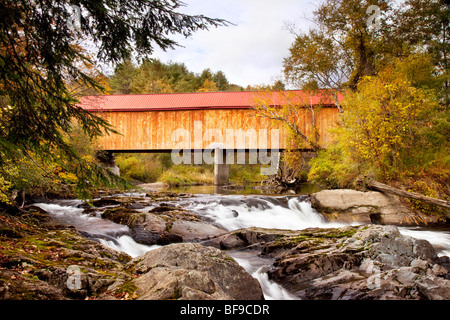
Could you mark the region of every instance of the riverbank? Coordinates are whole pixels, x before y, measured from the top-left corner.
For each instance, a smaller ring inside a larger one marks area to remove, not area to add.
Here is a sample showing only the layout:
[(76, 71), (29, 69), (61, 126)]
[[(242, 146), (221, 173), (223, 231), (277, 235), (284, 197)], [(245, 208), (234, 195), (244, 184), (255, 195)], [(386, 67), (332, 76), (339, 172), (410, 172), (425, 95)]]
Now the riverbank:
[[(369, 224), (360, 226), (328, 221), (324, 216), (314, 211), (304, 197), (290, 196), (279, 196), (207, 195), (199, 196), (169, 192), (151, 191), (114, 196), (104, 195), (87, 205), (78, 200), (56, 200), (27, 207), (25, 212), (16, 215), (0, 214), (0, 299), (256, 299), (297, 299), (449, 299), (449, 262), (445, 255), (447, 249), (405, 235), (395, 227)], [(257, 259), (256, 266), (248, 267)], [(234, 291), (226, 288), (241, 288)], [(249, 292), (247, 297), (240, 292)]]

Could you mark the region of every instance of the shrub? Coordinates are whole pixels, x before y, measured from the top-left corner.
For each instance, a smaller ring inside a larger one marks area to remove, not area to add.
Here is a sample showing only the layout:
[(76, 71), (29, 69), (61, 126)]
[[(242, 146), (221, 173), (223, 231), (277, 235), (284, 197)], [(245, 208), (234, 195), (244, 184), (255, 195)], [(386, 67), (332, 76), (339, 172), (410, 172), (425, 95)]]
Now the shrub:
[[(318, 157), (310, 161), (311, 169), (308, 177), (310, 181), (334, 188), (348, 187), (353, 185), (357, 177), (364, 175), (372, 175), (377, 180), (434, 197), (448, 198), (448, 187), (450, 171), (449, 147), (450, 121), (449, 113), (444, 105), (440, 105), (436, 92), (425, 86), (421, 87), (415, 86), (413, 76), (425, 79), (428, 71), (424, 63), (414, 58), (408, 58), (403, 61), (397, 60), (383, 69), (377, 76), (366, 77), (359, 83), (356, 91), (347, 94), (342, 104), (345, 108), (343, 116), (343, 125), (334, 130), (334, 143), (325, 150), (319, 152)], [(414, 208), (429, 213), (435, 209), (417, 202), (411, 202)], [(416, 71), (411, 73), (410, 68)]]
[(202, 165), (198, 166), (194, 165), (174, 165), (168, 170), (164, 171), (157, 181), (162, 182), (170, 186), (183, 186), (187, 185), (210, 184), (214, 184), (214, 170), (213, 165)]
[(156, 155), (152, 154), (119, 154), (116, 158), (116, 163), (118, 166), (123, 177), (132, 179), (147, 183), (157, 181), (162, 172), (162, 167), (160, 162)]

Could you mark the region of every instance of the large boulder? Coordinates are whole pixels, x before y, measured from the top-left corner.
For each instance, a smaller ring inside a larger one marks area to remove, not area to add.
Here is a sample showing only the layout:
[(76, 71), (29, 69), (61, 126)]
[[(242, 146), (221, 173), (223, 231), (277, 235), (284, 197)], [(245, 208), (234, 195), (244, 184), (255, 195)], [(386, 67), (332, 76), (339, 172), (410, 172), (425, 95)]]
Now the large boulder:
[(217, 299), (258, 300), (263, 299), (263, 294), (259, 282), (248, 274), (241, 266), (226, 253), (216, 248), (190, 243), (168, 245), (148, 252), (144, 255), (135, 258), (127, 264), (127, 269), (132, 270), (139, 277), (133, 281), (137, 288), (136, 293), (138, 299), (158, 300), (173, 299), (204, 300), (208, 299), (219, 300)]
[(436, 222), (436, 218), (427, 216), (415, 214), (402, 204), (397, 196), (382, 193), (374, 191), (363, 192), (349, 189), (340, 189), (336, 190), (324, 190), (311, 195), (311, 206), (316, 210), (324, 215), (329, 221), (337, 221), (349, 223), (370, 223), (383, 224), (410, 225), (425, 224), (431, 222)]

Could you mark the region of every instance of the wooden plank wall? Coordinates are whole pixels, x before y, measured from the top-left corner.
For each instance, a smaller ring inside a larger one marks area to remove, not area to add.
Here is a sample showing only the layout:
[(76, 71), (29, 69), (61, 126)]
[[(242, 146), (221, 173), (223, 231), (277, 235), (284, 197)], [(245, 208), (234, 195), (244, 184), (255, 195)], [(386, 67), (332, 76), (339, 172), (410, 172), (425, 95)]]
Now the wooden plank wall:
[[(284, 149), (286, 145), (286, 131), (283, 124), (263, 117), (257, 117), (255, 111), (251, 109), (205, 109), (203, 110), (150, 111), (132, 112), (102, 112), (97, 114), (110, 122), (122, 135), (113, 134), (102, 137), (99, 142), (104, 150), (119, 151), (150, 151), (180, 149), (204, 149), (211, 147), (211, 143), (222, 143), (230, 149), (238, 149), (275, 148)], [(337, 108), (326, 107), (316, 111), (316, 120), (324, 147), (330, 142), (330, 134), (326, 131), (335, 125), (339, 119)], [(303, 107), (300, 111), (300, 120), (299, 126), (311, 134), (311, 112)]]

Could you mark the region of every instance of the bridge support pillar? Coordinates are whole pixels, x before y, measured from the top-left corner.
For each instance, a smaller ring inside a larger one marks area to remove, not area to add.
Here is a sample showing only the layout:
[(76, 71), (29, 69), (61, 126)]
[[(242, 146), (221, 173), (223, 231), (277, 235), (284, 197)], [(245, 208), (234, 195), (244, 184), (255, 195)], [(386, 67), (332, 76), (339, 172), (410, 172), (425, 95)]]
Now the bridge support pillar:
[(229, 184), (229, 164), (227, 164), (226, 159), (226, 150), (218, 148), (217, 147), (214, 151), (214, 184), (218, 186), (221, 186)]

